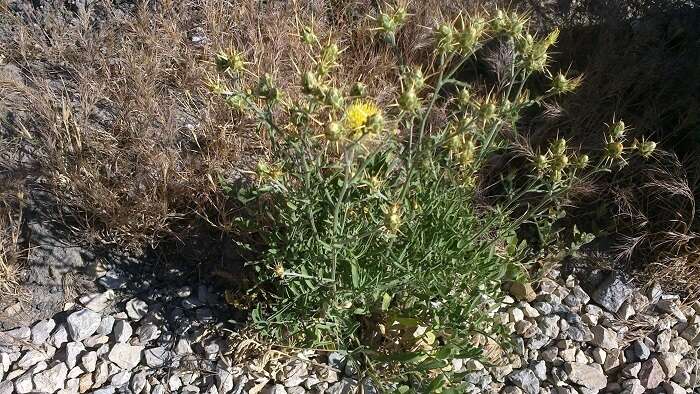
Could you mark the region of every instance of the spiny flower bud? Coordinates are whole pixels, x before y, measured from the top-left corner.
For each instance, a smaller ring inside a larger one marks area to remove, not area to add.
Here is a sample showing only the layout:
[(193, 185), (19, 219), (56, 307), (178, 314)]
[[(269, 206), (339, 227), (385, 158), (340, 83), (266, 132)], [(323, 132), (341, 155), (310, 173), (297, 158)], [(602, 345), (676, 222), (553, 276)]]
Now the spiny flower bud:
[(403, 111), (411, 113), (417, 112), (420, 108), (420, 102), (418, 97), (414, 89), (410, 87), (403, 92), (399, 99), (399, 106)]
[(468, 108), (471, 102), (471, 94), (468, 88), (464, 88), (460, 90), (459, 89), (458, 98), (458, 103), (460, 108), (464, 109)]
[(310, 95), (314, 95), (318, 96), (321, 93), (320, 84), (316, 76), (316, 74), (310, 71), (306, 71), (302, 76), (302, 89), (303, 93)]
[(339, 109), (344, 106), (344, 99), (339, 89), (332, 87), (326, 92), (325, 99), (326, 104), (331, 106), (334, 108)]
[(337, 59), (340, 52), (339, 48), (335, 43), (331, 43), (325, 47), (322, 51), (321, 56), (321, 60), (318, 65), (318, 71), (320, 75), (325, 75), (329, 73), (331, 69), (337, 65)]
[(610, 136), (614, 139), (618, 139), (623, 138), (626, 131), (627, 131), (625, 123), (621, 120), (616, 122), (615, 122), (610, 129)]
[(394, 21), (398, 24), (402, 24), (405, 23), (408, 18), (408, 13), (405, 7), (399, 6), (397, 6), (394, 12), (393, 17)]
[(216, 56), (215, 61), (217, 68), (220, 72), (226, 72), (231, 71), (237, 73), (244, 71), (245, 67), (245, 63), (243, 58), (238, 52), (234, 51), (227, 53), (221, 50)]
[(393, 204), (387, 211), (385, 215), (384, 222), (386, 228), (391, 232), (396, 232), (399, 228), (401, 224), (401, 207), (397, 204)]
[(467, 167), (471, 166), (473, 164), (475, 155), (476, 147), (475, 143), (471, 139), (466, 142), (460, 154), (459, 159), (462, 166)]
[(555, 155), (563, 155), (565, 152), (567, 148), (567, 141), (564, 139), (558, 138), (551, 143), (550, 148), (551, 152)]
[(616, 160), (622, 158), (622, 154), (624, 150), (624, 146), (621, 142), (617, 141), (612, 141), (608, 143), (607, 142), (605, 150), (606, 155), (609, 159)]
[(425, 78), (422, 71), (419, 67), (415, 67), (407, 70), (401, 75), (401, 79), (402, 79), (406, 88), (412, 88), (418, 91), (422, 90), (425, 85)]
[(497, 108), (495, 104), (489, 101), (485, 101), (487, 102), (482, 103), (480, 107), (480, 112), (483, 119), (488, 121), (492, 119), (496, 116), (497, 112)]
[(563, 170), (568, 166), (569, 160), (567, 156), (562, 154), (561, 154), (553, 156), (551, 162), (551, 166), (554, 171), (559, 171)]
[(366, 85), (363, 83), (358, 81), (354, 83), (351, 89), (351, 95), (354, 96), (361, 97), (365, 95), (366, 93)]
[(324, 135), (329, 141), (334, 142), (339, 141), (342, 136), (343, 132), (343, 128), (341, 123), (333, 121), (326, 126)]
[(376, 134), (380, 133), (383, 129), (384, 125), (384, 119), (382, 114), (379, 112), (374, 114), (369, 117), (365, 126), (367, 133), (372, 134)]
[(552, 91), (557, 94), (562, 94), (571, 92), (575, 90), (579, 86), (581, 82), (581, 78), (575, 78), (569, 79), (563, 73), (558, 73), (552, 80)]
[(318, 42), (317, 36), (315, 34), (310, 26), (304, 26), (303, 30), (301, 34), (301, 41), (308, 45), (312, 45)]
[(541, 154), (537, 154), (539, 155), (536, 155), (533, 161), (536, 169), (540, 172), (542, 172), (546, 171), (549, 165), (548, 159), (546, 155)]
[(247, 103), (244, 96), (240, 94), (232, 94), (227, 96), (225, 101), (228, 106), (235, 110), (239, 110), (239, 111), (244, 109), (247, 107)]
[(454, 28), (450, 24), (444, 23), (438, 26), (435, 30), (438, 51), (442, 53), (447, 53), (452, 51), (455, 45), (454, 38)]
[(584, 154), (577, 157), (576, 162), (575, 164), (578, 169), (582, 170), (584, 169), (588, 166), (589, 162), (589, 156), (585, 154)]
[(273, 79), (269, 74), (265, 74), (259, 80), (256, 92), (260, 97), (267, 99), (271, 101), (275, 101), (279, 96), (279, 91), (274, 85)]
[(285, 269), (282, 263), (276, 263), (273, 270), (275, 275), (276, 276), (281, 279), (284, 278), (285, 274)]
[(637, 149), (642, 157), (647, 158), (648, 158), (652, 155), (656, 148), (656, 143), (652, 141), (650, 141), (642, 140), (641, 142), (637, 143)]

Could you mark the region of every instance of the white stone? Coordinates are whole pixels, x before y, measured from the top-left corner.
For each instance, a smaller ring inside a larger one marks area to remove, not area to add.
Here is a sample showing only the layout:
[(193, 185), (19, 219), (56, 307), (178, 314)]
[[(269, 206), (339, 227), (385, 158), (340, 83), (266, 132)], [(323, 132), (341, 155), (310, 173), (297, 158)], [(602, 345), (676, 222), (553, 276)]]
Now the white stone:
[(133, 346), (123, 343), (116, 343), (109, 353), (108, 359), (123, 369), (130, 370), (136, 367), (139, 363), (141, 359), (142, 346)]
[(32, 343), (36, 345), (41, 345), (45, 343), (54, 329), (56, 325), (55, 321), (52, 318), (47, 320), (43, 320), (38, 322), (32, 327), (31, 332)]
[(69, 369), (74, 368), (77, 364), (78, 356), (86, 350), (83, 344), (79, 342), (71, 342), (66, 345), (66, 364)]
[(53, 333), (48, 340), (48, 343), (58, 349), (62, 347), (62, 345), (68, 342), (68, 332), (65, 326), (62, 324), (60, 324)]
[(68, 316), (67, 321), (67, 330), (71, 337), (75, 341), (82, 341), (95, 333), (99, 326), (101, 321), (101, 316), (97, 313), (88, 309), (85, 309), (75, 312)]
[(147, 303), (141, 300), (134, 298), (127, 302), (125, 307), (127, 314), (129, 318), (135, 321), (139, 321), (146, 315), (148, 311), (148, 307)]
[(130, 371), (122, 371), (112, 376), (112, 377), (110, 381), (112, 385), (116, 387), (120, 387), (126, 385), (130, 380), (132, 375)]
[(86, 353), (81, 357), (81, 364), (84, 369), (88, 372), (92, 372), (95, 370), (97, 361), (97, 355), (95, 351), (91, 351)]
[(131, 380), (130, 388), (131, 388), (133, 394), (139, 394), (145, 389), (147, 381), (147, 371), (141, 371), (134, 374)]
[(607, 354), (602, 348), (596, 347), (591, 351), (591, 355), (594, 361), (599, 364), (603, 365), (604, 364), (606, 360)]
[(601, 390), (607, 386), (607, 378), (602, 369), (599, 365), (590, 365), (579, 363), (565, 363), (565, 370), (570, 381), (577, 384), (593, 390)]
[(127, 342), (132, 335), (133, 334), (133, 330), (131, 326), (128, 321), (122, 320), (117, 320), (113, 326), (113, 334), (116, 342), (122, 343)]
[(60, 363), (53, 367), (42, 372), (35, 374), (33, 378), (34, 385), (43, 392), (47, 392), (51, 393), (63, 389), (67, 377), (68, 369), (64, 363)]
[(601, 326), (596, 326), (591, 329), (593, 336), (591, 343), (597, 346), (606, 350), (615, 349), (619, 347), (617, 338), (617, 334), (612, 330)]
[(14, 384), (15, 392), (18, 394), (23, 394), (27, 393), (32, 392), (33, 388), (33, 384), (32, 377), (33, 372), (29, 371), (15, 379)]
[(16, 362), (15, 366), (21, 369), (27, 369), (35, 365), (40, 362), (48, 359), (48, 355), (42, 351), (38, 350), (30, 350), (23, 354), (23, 356)]

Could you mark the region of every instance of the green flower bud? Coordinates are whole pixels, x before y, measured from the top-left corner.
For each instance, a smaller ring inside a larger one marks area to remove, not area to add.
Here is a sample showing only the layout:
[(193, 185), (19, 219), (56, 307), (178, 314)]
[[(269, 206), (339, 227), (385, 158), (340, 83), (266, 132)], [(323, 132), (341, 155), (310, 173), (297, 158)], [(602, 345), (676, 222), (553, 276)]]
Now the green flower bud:
[(417, 112), (420, 108), (420, 101), (416, 93), (414, 88), (410, 87), (411, 88), (406, 89), (403, 93), (399, 99), (399, 106), (403, 111), (411, 113)]
[(610, 136), (614, 139), (619, 139), (623, 137), (624, 137), (625, 132), (627, 131), (625, 123), (621, 120), (619, 121), (614, 123), (610, 129)]
[(326, 126), (324, 134), (327, 139), (332, 142), (338, 141), (342, 137), (343, 133), (343, 128), (341, 122), (331, 122)]
[(459, 89), (458, 98), (458, 103), (460, 107), (460, 108), (464, 109), (468, 108), (471, 103), (471, 94), (468, 88), (464, 88), (460, 90)]
[(312, 45), (318, 42), (317, 36), (316, 36), (311, 27), (307, 26), (306, 25), (303, 29), (301, 36), (302, 42), (303, 42), (308, 45)]
[(656, 143), (652, 141), (647, 141), (643, 140), (642, 142), (638, 144), (637, 148), (641, 156), (645, 158), (649, 158), (652, 155), (656, 148)]
[(365, 96), (366, 92), (366, 85), (363, 83), (359, 81), (354, 83), (351, 89), (351, 95), (354, 96), (360, 97)]
[(586, 168), (588, 166), (589, 162), (589, 156), (585, 154), (584, 154), (577, 157), (576, 162), (575, 164), (577, 168), (582, 170)]
[(555, 155), (563, 155), (565, 152), (567, 148), (567, 141), (564, 139), (560, 139), (560, 138), (555, 140), (550, 144), (550, 148), (551, 152)]
[(620, 159), (622, 158), (622, 154), (624, 150), (624, 146), (621, 142), (617, 141), (613, 141), (606, 144), (605, 152), (607, 157), (614, 160)]
[(326, 104), (331, 106), (334, 108), (339, 109), (344, 106), (344, 99), (339, 89), (332, 87), (326, 92), (325, 99)]

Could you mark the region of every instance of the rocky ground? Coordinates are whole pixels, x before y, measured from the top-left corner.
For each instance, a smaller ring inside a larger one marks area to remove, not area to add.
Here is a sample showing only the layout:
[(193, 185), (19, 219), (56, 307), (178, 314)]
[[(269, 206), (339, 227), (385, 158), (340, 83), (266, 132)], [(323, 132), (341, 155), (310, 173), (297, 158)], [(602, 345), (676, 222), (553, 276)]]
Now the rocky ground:
[[(192, 288), (186, 286), (165, 290), (151, 287), (146, 279), (140, 293), (125, 293), (127, 279), (111, 270), (99, 282), (105, 291), (83, 296), (52, 318), (0, 333), (0, 394), (40, 392), (79, 393), (163, 393), (167, 392), (204, 393), (329, 393), (376, 392), (369, 384), (359, 385), (353, 368), (337, 353), (321, 357), (309, 352), (287, 355), (265, 354), (261, 361), (247, 361), (241, 356), (255, 346), (254, 342), (235, 337), (235, 323), (221, 297), (205, 284)], [(573, 276), (565, 277), (556, 271), (535, 287), (516, 285), (509, 290), (511, 294), (493, 311), (512, 333), (512, 347), (506, 347), (489, 362), (473, 360), (454, 360), (453, 369), (466, 372), (469, 393), (551, 394), (626, 393), (699, 393), (697, 352), (700, 347), (700, 302), (685, 306), (677, 296), (665, 294), (658, 287), (643, 292), (627, 284), (622, 277), (613, 274), (601, 276), (599, 282), (580, 282)]]

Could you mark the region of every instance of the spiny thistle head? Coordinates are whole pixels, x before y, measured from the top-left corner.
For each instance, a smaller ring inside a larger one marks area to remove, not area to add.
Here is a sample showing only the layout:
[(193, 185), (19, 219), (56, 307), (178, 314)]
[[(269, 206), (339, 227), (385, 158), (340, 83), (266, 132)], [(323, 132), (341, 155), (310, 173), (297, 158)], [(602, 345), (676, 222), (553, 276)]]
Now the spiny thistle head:
[(436, 46), (437, 50), (441, 53), (447, 53), (451, 52), (454, 48), (455, 44), (455, 32), (454, 28), (451, 24), (447, 23), (442, 23), (435, 28), (434, 32), (436, 40)]
[(337, 60), (340, 53), (339, 47), (335, 43), (331, 43), (322, 49), (320, 60), (318, 64), (318, 73), (322, 76), (327, 75), (331, 69), (337, 66)]
[(372, 134), (378, 134), (383, 130), (384, 126), (384, 118), (381, 112), (377, 112), (369, 117), (366, 123), (365, 130), (366, 128), (367, 133)]
[(657, 144), (655, 142), (642, 139), (641, 143), (635, 140), (634, 146), (638, 151), (643, 158), (648, 158), (654, 153)]
[(343, 127), (341, 123), (336, 121), (332, 121), (327, 124), (325, 130), (324, 134), (327, 139), (332, 142), (338, 141), (342, 138), (343, 134)]
[(257, 95), (270, 101), (276, 101), (279, 97), (280, 93), (278, 88), (275, 85), (272, 76), (267, 73), (260, 77), (256, 91)]
[(335, 87), (331, 87), (326, 93), (325, 96), (325, 100), (326, 104), (331, 106), (336, 109), (339, 109), (343, 107), (345, 101), (343, 96), (339, 89)]
[(523, 54), (524, 66), (530, 71), (542, 72), (546, 69), (549, 59), (548, 52), (550, 48), (556, 41), (559, 35), (559, 30), (557, 28), (551, 32), (542, 40), (523, 47)]
[(409, 88), (404, 90), (404, 91), (400, 97), (398, 102), (400, 109), (406, 112), (411, 113), (416, 113), (420, 108), (420, 101), (418, 97), (414, 88), (410, 87)]
[(573, 78), (568, 78), (560, 72), (552, 78), (552, 86), (551, 90), (557, 94), (563, 94), (571, 92), (577, 89), (581, 82), (581, 77)]
[(391, 233), (395, 233), (400, 228), (401, 224), (401, 208), (399, 204), (392, 204), (386, 211), (384, 219), (384, 225)]
[(497, 108), (495, 104), (490, 100), (484, 100), (479, 107), (480, 114), (482, 118), (486, 121), (491, 120), (496, 117), (497, 113)]
[(425, 78), (422, 71), (420, 67), (415, 67), (407, 70), (401, 77), (406, 87), (416, 89), (414, 90), (419, 91), (423, 89), (425, 85)]
[(580, 169), (581, 170), (586, 169), (588, 165), (590, 160), (588, 155), (584, 154), (577, 156), (575, 163), (576, 168)]
[(245, 70), (245, 62), (243, 56), (235, 50), (231, 50), (230, 52), (225, 52), (223, 50), (216, 54), (215, 61), (218, 71), (223, 72), (232, 72), (239, 73)]
[(548, 169), (549, 165), (549, 160), (547, 156), (543, 154), (537, 154), (533, 159), (534, 165), (537, 170), (541, 173), (545, 172)]
[(627, 130), (625, 123), (621, 120), (614, 123), (613, 124), (610, 128), (609, 133), (611, 138), (614, 139), (619, 139), (624, 137)]
[(567, 142), (566, 140), (562, 138), (558, 138), (553, 141), (550, 145), (550, 151), (555, 155), (562, 155), (566, 152), (567, 146)]
[(459, 160), (461, 165), (465, 167), (470, 167), (474, 162), (476, 149), (476, 145), (472, 139), (468, 139), (463, 146), (461, 151), (459, 155)]
[(560, 154), (553, 156), (551, 162), (551, 168), (555, 171), (561, 171), (565, 169), (568, 165), (569, 164), (569, 160), (567, 156), (563, 154)]
[(279, 278), (279, 279), (283, 279), (285, 275), (285, 269), (283, 265), (284, 264), (277, 262), (279, 263), (276, 263), (273, 269), (275, 276)]
[(466, 87), (463, 88), (459, 90), (457, 99), (459, 107), (462, 109), (465, 109), (469, 107), (471, 103), (471, 94), (470, 90)]
[(320, 96), (322, 93), (322, 86), (319, 81), (315, 73), (311, 71), (307, 71), (302, 74), (302, 79), (301, 83), (302, 87), (302, 93), (309, 95)]
[(359, 81), (354, 83), (351, 89), (350, 93), (352, 96), (361, 97), (365, 96), (367, 88), (365, 84)]
[(356, 101), (347, 107), (345, 113), (345, 125), (350, 129), (356, 130), (365, 126), (370, 118), (380, 112), (379, 108), (373, 102), (364, 100), (360, 101)]
[(605, 154), (607, 158), (613, 160), (617, 160), (622, 159), (622, 155), (624, 150), (624, 146), (622, 142), (618, 141), (611, 141), (606, 144), (605, 150)]
[(318, 39), (316, 35), (311, 26), (304, 26), (300, 35), (302, 42), (308, 45), (312, 45), (317, 43)]

